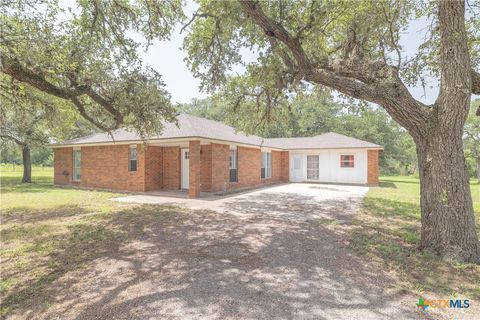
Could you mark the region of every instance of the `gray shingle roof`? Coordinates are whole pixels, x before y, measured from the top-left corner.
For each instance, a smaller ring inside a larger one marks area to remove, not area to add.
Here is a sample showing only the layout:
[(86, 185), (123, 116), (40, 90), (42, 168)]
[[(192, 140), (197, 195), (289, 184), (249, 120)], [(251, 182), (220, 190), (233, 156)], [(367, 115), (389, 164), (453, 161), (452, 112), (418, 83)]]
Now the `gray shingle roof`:
[(320, 149), (343, 148), (382, 148), (381, 146), (376, 144), (350, 137), (332, 132), (327, 133), (311, 137), (276, 138), (265, 139), (265, 144), (274, 147), (291, 150), (300, 149)]
[[(276, 148), (283, 149), (300, 149), (323, 148), (381, 148), (381, 146), (357, 139), (334, 133), (328, 133), (313, 137), (291, 138), (282, 138), (264, 139), (260, 137), (251, 135), (249, 136), (242, 134), (231, 127), (219, 122), (181, 113), (177, 118), (178, 126), (174, 123), (166, 122), (163, 123), (164, 127), (162, 133), (156, 136), (149, 137), (149, 139), (165, 139), (195, 137), (228, 141), (243, 144)], [(119, 129), (112, 132), (113, 138), (107, 133), (100, 133), (61, 142), (52, 146), (71, 145), (94, 144), (120, 142), (141, 141), (140, 137), (136, 133), (123, 129)]]
[[(175, 138), (198, 137), (222, 140), (245, 144), (256, 145), (261, 145), (263, 138), (256, 136), (247, 136), (235, 130), (234, 128), (219, 122), (186, 114), (181, 114), (177, 117), (178, 127), (175, 123), (167, 122), (163, 122), (163, 130), (161, 134), (153, 136), (148, 139), (164, 139)], [(138, 141), (142, 139), (135, 133), (122, 128), (112, 132), (113, 138), (107, 133), (100, 133), (61, 142), (60, 145), (83, 144), (90, 144), (112, 142)]]

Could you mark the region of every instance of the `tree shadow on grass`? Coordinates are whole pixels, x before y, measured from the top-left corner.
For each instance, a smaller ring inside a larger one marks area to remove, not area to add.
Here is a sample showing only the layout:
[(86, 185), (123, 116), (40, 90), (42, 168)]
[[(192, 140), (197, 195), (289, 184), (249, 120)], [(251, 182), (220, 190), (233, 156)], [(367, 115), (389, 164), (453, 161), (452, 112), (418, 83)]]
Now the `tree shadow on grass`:
[(383, 188), (392, 188), (396, 189), (397, 187), (395, 183), (383, 180), (384, 181), (380, 181), (378, 187)]
[(35, 177), (33, 182), (29, 183), (21, 183), (21, 177), (8, 177), (2, 176), (0, 179), (0, 192), (3, 194), (15, 192), (16, 193), (35, 193), (48, 192), (57, 187), (52, 184), (52, 177)]
[(420, 210), (418, 205), (413, 203), (377, 198), (367, 197), (364, 201), (362, 212), (352, 221), (355, 226), (349, 233), (352, 247), (361, 254), (376, 260), (388, 268), (396, 271), (399, 277), (420, 291), (424, 290), (443, 295), (447, 295), (453, 292), (463, 293), (473, 298), (480, 297), (476, 284), (480, 283), (480, 267), (473, 265), (456, 265), (443, 261), (434, 254), (417, 250), (421, 235)]
[[(14, 310), (49, 303), (51, 296), (49, 292), (53, 283), (69, 272), (81, 269), (86, 264), (100, 257), (116, 254), (121, 245), (144, 234), (146, 227), (156, 223), (163, 223), (177, 216), (178, 212), (176, 208), (145, 205), (95, 217), (91, 219), (84, 219), (67, 226), (69, 232), (60, 234), (49, 234), (48, 230), (44, 230), (42, 237), (33, 235), (38, 228), (43, 228), (49, 225), (41, 223), (50, 219), (81, 215), (87, 211), (77, 206), (64, 206), (35, 213), (34, 218), (23, 215), (19, 218), (8, 221), (26, 223), (2, 230), (2, 241), (13, 241), (28, 237), (31, 244), (28, 251), (40, 253), (42, 246), (48, 245), (49, 249), (45, 259), (41, 259), (25, 271), (41, 274), (29, 280), (27, 284), (23, 283), (12, 289), (8, 295), (2, 297), (0, 316), (4, 316)], [(19, 274), (10, 271), (3, 273), (2, 277), (11, 277)], [(65, 215), (59, 215), (54, 212), (69, 212)], [(47, 213), (51, 211), (55, 213)]]
[(420, 217), (420, 208), (418, 204), (406, 202), (375, 197), (368, 197), (364, 199), (363, 206), (364, 209), (368, 210), (368, 212), (377, 216), (389, 217), (402, 219), (419, 221)]
[(382, 181), (380, 182), (386, 183), (390, 183), (394, 184), (398, 183), (407, 184), (414, 184), (419, 185), (419, 180), (405, 180), (399, 179), (401, 180), (393, 179), (388, 179), (382, 178)]
[(18, 207), (2, 210), (2, 223), (15, 223), (22, 224), (40, 222), (44, 222), (48, 220), (52, 220), (71, 217), (75, 216), (78, 217), (84, 214), (90, 213), (86, 209), (79, 205), (62, 205), (51, 208), (42, 209), (40, 210), (35, 208), (27, 207)]
[[(31, 283), (17, 295), (23, 299), (9, 297), (5, 299), (7, 305), (17, 308), (20, 315), (25, 317), (77, 319), (119, 318), (130, 319), (161, 318), (282, 318), (349, 319), (361, 316), (365, 318), (418, 317), (412, 300), (412, 307), (406, 307), (400, 301), (404, 295), (391, 285), (393, 281), (384, 273), (374, 268), (349, 250), (344, 239), (332, 230), (320, 224), (312, 223), (315, 217), (328, 215), (333, 219), (345, 219), (344, 215), (333, 209), (334, 204), (331, 200), (320, 213), (314, 207), (312, 197), (299, 195), (269, 194), (264, 204), (253, 196), (228, 205), (233, 207), (234, 213), (220, 213), (206, 210), (182, 212), (177, 208), (150, 205), (131, 208), (99, 217), (95, 224), (82, 224), (72, 227), (69, 237), (50, 257), (52, 270), (43, 277)], [(50, 308), (42, 307), (41, 302), (51, 304)]]

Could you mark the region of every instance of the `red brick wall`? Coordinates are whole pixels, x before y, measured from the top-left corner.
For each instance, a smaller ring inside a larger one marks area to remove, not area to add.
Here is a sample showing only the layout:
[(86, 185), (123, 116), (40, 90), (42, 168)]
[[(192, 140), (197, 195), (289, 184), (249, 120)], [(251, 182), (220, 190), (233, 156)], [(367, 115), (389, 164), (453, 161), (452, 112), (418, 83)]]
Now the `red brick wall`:
[[(82, 147), (81, 186), (134, 191), (147, 191), (164, 189), (169, 190), (175, 190), (180, 189), (181, 170), (180, 147), (174, 147), (144, 146), (138, 143), (137, 148), (138, 156), (136, 172), (128, 172), (129, 145), (118, 145), (87, 147)], [(272, 179), (260, 179), (260, 148), (237, 147), (238, 163), (238, 183), (229, 183), (229, 158), (230, 146), (226, 144), (210, 144), (200, 146), (200, 190), (210, 192), (222, 191), (228, 189), (251, 187), (281, 181), (288, 181), (288, 152), (272, 151)], [(57, 148), (53, 150), (55, 155), (54, 178), (55, 184), (73, 184), (72, 179), (73, 152), (72, 148)], [(68, 172), (68, 176), (63, 175), (64, 171)], [(377, 154), (377, 170), (378, 168), (378, 152)], [(190, 162), (194, 161), (199, 162), (190, 158)]]
[(144, 177), (145, 169), (145, 155), (143, 145), (137, 144), (137, 171), (129, 171), (129, 155), (130, 145), (116, 145), (85, 147), (81, 148), (82, 155), (81, 162), (81, 177), (80, 184), (81, 186), (101, 188), (121, 190), (140, 191), (145, 191)]
[(163, 147), (163, 188), (167, 190), (177, 190), (181, 188), (180, 179), (180, 168), (181, 164), (180, 153), (180, 147)]
[(277, 182), (281, 180), (283, 170), (282, 169), (282, 159), (281, 152), (279, 151), (272, 151), (272, 173), (271, 182)]
[(145, 150), (145, 191), (160, 190), (163, 186), (163, 148), (158, 146), (147, 146)]
[(283, 151), (280, 153), (281, 161), (281, 169), (280, 180), (286, 182), (290, 181), (289, 180), (289, 152), (287, 151)]
[(238, 156), (238, 184), (234, 187), (243, 187), (260, 185), (261, 183), (260, 171), (261, 167), (261, 150), (257, 148), (239, 147), (237, 148)]
[(229, 188), (229, 160), (230, 146), (226, 144), (212, 144), (212, 185), (211, 190), (212, 192), (219, 191), (223, 191)]
[(189, 198), (195, 198), (199, 197), (200, 193), (200, 141), (197, 140), (189, 142)]
[(379, 150), (367, 150), (367, 184), (370, 185), (378, 185), (379, 179)]
[[(73, 148), (54, 148), (54, 184), (64, 185), (65, 184), (70, 184), (72, 179), (73, 171)], [(68, 174), (69, 175), (64, 175), (64, 172)]]
[(201, 148), (201, 172), (200, 179), (201, 187), (201, 191), (206, 192), (210, 192), (212, 187), (212, 145), (210, 144), (208, 145), (202, 145)]

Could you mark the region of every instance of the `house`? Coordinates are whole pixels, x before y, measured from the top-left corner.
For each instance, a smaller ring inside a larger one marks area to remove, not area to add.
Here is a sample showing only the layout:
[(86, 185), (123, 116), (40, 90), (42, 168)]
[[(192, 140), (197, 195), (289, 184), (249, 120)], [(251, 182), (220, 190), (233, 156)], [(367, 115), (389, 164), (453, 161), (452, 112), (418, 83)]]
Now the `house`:
[(245, 188), (280, 182), (319, 182), (373, 185), (378, 183), (379, 168), (378, 163), (382, 146), (334, 133), (328, 133), (313, 137), (263, 139), (257, 136), (249, 136), (236, 132), (234, 128), (218, 122), (181, 113), (178, 117), (178, 125), (166, 122), (161, 135), (143, 141), (134, 133), (121, 128), (110, 135), (105, 133), (95, 134), (52, 145), (54, 152), (54, 183), (58, 185), (75, 185), (87, 187), (134, 191), (174, 190), (187, 189), (190, 197), (198, 197), (201, 192), (218, 192), (241, 188)]

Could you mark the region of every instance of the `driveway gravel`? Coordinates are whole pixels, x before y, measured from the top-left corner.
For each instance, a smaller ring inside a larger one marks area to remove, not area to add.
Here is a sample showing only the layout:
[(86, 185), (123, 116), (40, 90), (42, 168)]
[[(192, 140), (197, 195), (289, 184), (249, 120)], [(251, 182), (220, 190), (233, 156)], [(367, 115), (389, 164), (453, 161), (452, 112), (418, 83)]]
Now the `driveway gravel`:
[(349, 249), (345, 235), (334, 227), (348, 222), (360, 204), (368, 188), (364, 187), (311, 184), (286, 184), (213, 200), (176, 199), (143, 195), (127, 196), (117, 200), (127, 202), (154, 203), (175, 203), (188, 209), (180, 218), (151, 226), (142, 237), (107, 253), (81, 270), (68, 273), (56, 282), (52, 293), (54, 302), (46, 310), (20, 315), (41, 319), (431, 319), (443, 318), (440, 314), (419, 311), (415, 305), (419, 297), (401, 290), (393, 278), (365, 258), (357, 255)]

